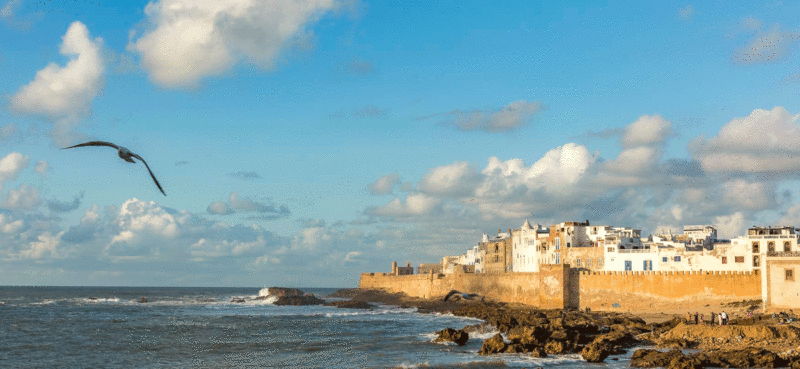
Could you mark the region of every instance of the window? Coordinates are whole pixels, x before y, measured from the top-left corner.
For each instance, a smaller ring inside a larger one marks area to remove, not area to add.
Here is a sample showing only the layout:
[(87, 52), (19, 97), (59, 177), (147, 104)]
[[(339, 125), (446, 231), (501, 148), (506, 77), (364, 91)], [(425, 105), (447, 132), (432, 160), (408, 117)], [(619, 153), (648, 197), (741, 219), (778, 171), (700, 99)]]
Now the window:
[(673, 261), (676, 262), (680, 262), (681, 260), (681, 256), (674, 256)]
[(787, 242), (784, 242), (783, 251), (786, 252), (791, 252), (791, 243), (789, 241), (785, 241)]
[(555, 250), (559, 250), (560, 248), (560, 239), (558, 238), (556, 238), (555, 243)]
[(632, 269), (632, 261), (628, 260), (626, 260), (625, 262), (624, 260), (625, 271), (631, 271)]
[(752, 245), (752, 253), (759, 253), (759, 243), (757, 242), (753, 242)]
[(643, 263), (643, 270), (646, 271), (651, 271), (652, 269), (652, 261), (650, 260), (644, 260)]
[(735, 256), (735, 263), (744, 263), (744, 256)]
[(794, 281), (793, 273), (793, 269), (785, 269), (785, 280), (788, 281)]
[(603, 259), (601, 258), (597, 258), (597, 267), (600, 268), (603, 266)]
[(668, 257), (662, 257), (662, 262), (668, 262)]
[(575, 265), (576, 267), (580, 267), (581, 265), (581, 260), (579, 259), (575, 259)]
[(557, 254), (555, 256), (555, 264), (560, 264), (560, 256), (561, 255)]
[(592, 266), (592, 260), (591, 258), (587, 258), (586, 262), (586, 266), (587, 268), (591, 268)]
[(608, 247), (607, 250), (607, 252), (614, 252), (615, 250), (615, 248), (613, 247)]
[(774, 242), (768, 242), (768, 252), (770, 253), (774, 253), (775, 251), (775, 246)]
[(727, 257), (722, 257), (721, 259), (721, 263), (723, 264), (727, 264)]
[(760, 265), (760, 261), (759, 256), (754, 256), (753, 259), (753, 267), (759, 267)]
[(570, 242), (567, 242), (566, 244), (566, 248), (567, 246), (568, 248), (572, 246), (571, 245)]

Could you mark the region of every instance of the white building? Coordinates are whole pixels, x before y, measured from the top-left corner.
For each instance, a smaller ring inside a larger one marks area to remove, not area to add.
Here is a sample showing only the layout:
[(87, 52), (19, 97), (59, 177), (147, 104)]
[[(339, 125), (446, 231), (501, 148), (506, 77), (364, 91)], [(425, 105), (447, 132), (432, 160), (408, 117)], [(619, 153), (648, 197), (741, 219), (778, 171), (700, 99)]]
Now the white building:
[(531, 226), (530, 222), (527, 219), (520, 229), (513, 231), (512, 240), (512, 250), (513, 272), (539, 272), (539, 254), (537, 246), (537, 242), (540, 238), (549, 237), (549, 228), (537, 224), (535, 228)]

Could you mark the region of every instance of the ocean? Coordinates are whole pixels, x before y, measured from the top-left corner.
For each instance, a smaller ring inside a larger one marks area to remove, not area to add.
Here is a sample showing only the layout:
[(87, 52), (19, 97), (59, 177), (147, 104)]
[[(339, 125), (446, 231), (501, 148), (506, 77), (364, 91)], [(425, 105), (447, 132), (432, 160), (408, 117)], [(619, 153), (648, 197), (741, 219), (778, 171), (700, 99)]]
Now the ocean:
[[(0, 287), (0, 368), (49, 368), (58, 367), (81, 368), (182, 368), (191, 367), (214, 368), (248, 367), (335, 368), (449, 368), (516, 367), (571, 368), (589, 366), (577, 355), (555, 356), (539, 359), (525, 355), (509, 354), (486, 357), (477, 355), (483, 340), (497, 332), (471, 337), (466, 346), (432, 343), (436, 331), (447, 327), (461, 328), (481, 321), (447, 314), (421, 314), (416, 309), (382, 305), (372, 311), (346, 309), (324, 306), (275, 306), (273, 297), (257, 300), (258, 295), (267, 295), (267, 289), (258, 288), (83, 287)], [(602, 364), (591, 364), (591, 368), (626, 368), (632, 351), (627, 354), (609, 358)], [(324, 299), (337, 290), (333, 288), (302, 288)], [(245, 299), (244, 303), (230, 302), (235, 299)], [(148, 303), (138, 302), (144, 296)]]

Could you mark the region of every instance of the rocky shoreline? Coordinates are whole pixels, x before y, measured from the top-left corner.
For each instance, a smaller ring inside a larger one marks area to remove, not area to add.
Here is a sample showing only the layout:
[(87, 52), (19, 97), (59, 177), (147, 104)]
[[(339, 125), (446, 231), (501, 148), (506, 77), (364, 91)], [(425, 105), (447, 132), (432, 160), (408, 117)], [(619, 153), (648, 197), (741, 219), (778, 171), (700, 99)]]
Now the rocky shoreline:
[[(572, 310), (541, 310), (533, 307), (488, 301), (447, 301), (412, 298), (399, 293), (389, 293), (379, 290), (348, 289), (339, 291), (329, 297), (347, 298), (354, 302), (377, 303), (417, 308), (421, 312), (450, 313), (454, 315), (482, 319), (487, 323), (474, 326), (452, 327), (438, 332), (437, 341), (451, 341), (463, 346), (469, 339), (469, 333), (477, 329), (496, 329), (501, 333), (485, 340), (478, 354), (491, 355), (508, 353), (527, 354), (536, 357), (577, 353), (588, 362), (602, 362), (612, 355), (619, 355), (634, 347), (654, 347), (636, 350), (631, 357), (630, 367), (702, 368), (709, 367), (746, 368), (774, 368), (783, 367), (800, 368), (800, 324), (778, 316), (755, 314), (750, 307), (753, 302), (742, 302), (744, 309), (728, 308), (733, 311), (730, 325), (718, 326), (689, 324), (677, 315), (663, 321), (647, 321), (633, 313), (576, 311)], [(698, 352), (687, 354), (680, 350), (690, 348)]]

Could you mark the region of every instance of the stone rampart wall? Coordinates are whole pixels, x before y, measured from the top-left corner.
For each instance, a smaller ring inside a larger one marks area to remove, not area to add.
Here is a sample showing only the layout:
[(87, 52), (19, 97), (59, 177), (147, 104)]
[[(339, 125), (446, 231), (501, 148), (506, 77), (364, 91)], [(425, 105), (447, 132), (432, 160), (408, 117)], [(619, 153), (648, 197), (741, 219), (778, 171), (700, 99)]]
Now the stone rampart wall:
[(389, 292), (403, 292), (410, 296), (426, 298), (441, 298), (453, 289), (467, 293), (475, 293), (493, 300), (514, 303), (521, 303), (546, 308), (564, 308), (567, 289), (564, 285), (564, 281), (568, 279), (569, 268), (560, 264), (555, 266), (543, 266), (538, 273), (458, 273), (445, 275), (441, 274), (419, 274), (403, 276), (394, 276), (388, 273), (363, 273), (360, 279), (359, 288), (372, 289), (383, 289)]
[(542, 265), (539, 273), (467, 273), (394, 276), (388, 273), (365, 273), (361, 275), (359, 288), (383, 289), (389, 292), (403, 292), (410, 296), (426, 298), (441, 298), (453, 289), (468, 293), (475, 293), (497, 301), (526, 304), (542, 308), (587, 307), (596, 310), (661, 310), (665, 311), (703, 306), (709, 303), (721, 303), (761, 298), (761, 276), (755, 272), (583, 272), (561, 265)]
[(711, 303), (720, 303), (756, 299), (761, 299), (761, 275), (757, 272), (716, 272), (710, 271), (650, 272), (583, 272), (573, 273), (573, 289), (570, 293), (570, 299), (577, 302), (581, 308), (588, 307), (598, 310), (618, 309), (623, 310), (672, 310), (682, 308), (695, 308)]

